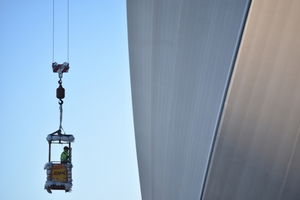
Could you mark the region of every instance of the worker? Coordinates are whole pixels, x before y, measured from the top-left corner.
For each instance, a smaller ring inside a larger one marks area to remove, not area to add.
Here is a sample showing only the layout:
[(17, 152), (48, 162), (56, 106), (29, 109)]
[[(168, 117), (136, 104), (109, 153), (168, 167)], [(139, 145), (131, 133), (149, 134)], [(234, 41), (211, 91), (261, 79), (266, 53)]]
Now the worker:
[(68, 151), (69, 149), (70, 148), (66, 146), (65, 145), (64, 150), (61, 154), (61, 163), (63, 164), (70, 163), (69, 155)]

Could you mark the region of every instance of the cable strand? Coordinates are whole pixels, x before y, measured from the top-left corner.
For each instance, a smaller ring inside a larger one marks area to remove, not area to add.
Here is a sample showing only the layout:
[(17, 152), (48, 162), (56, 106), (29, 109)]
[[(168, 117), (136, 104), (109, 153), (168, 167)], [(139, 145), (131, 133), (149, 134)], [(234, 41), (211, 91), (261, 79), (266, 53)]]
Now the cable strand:
[(54, 47), (55, 43), (55, 0), (53, 0), (53, 25), (52, 30), (53, 28), (53, 32), (52, 35), (53, 33), (52, 38), (53, 36), (52, 41), (53, 39), (52, 44), (52, 64), (54, 61), (54, 49), (55, 45)]
[(69, 0), (67, 0), (67, 61), (69, 64)]

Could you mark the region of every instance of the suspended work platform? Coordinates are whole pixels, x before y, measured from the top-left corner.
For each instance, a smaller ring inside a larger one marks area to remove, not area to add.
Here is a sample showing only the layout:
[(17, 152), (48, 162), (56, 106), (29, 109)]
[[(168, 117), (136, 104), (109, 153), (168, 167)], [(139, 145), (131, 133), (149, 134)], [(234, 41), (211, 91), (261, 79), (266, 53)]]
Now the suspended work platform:
[[(65, 190), (65, 192), (71, 192), (72, 186), (72, 170), (73, 166), (71, 160), (72, 162), (72, 151), (71, 144), (75, 139), (73, 135), (69, 134), (61, 134), (60, 130), (48, 135), (47, 138), (46, 138), (49, 144), (48, 163), (46, 163), (44, 168), (46, 171), (47, 175), (47, 179), (45, 184), (45, 188), (47, 192), (52, 193), (52, 190)], [(51, 147), (55, 144), (59, 144), (60, 146), (63, 144), (67, 145), (69, 149), (69, 162), (52, 161), (51, 158)]]

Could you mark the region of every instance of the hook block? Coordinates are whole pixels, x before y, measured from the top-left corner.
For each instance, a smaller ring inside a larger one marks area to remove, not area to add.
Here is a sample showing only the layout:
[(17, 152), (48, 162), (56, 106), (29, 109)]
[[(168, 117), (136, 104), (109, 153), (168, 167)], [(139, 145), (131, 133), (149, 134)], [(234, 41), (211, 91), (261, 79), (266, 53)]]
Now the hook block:
[(63, 85), (59, 85), (59, 86), (56, 91), (56, 97), (59, 99), (63, 99), (65, 96), (65, 89), (61, 86)]

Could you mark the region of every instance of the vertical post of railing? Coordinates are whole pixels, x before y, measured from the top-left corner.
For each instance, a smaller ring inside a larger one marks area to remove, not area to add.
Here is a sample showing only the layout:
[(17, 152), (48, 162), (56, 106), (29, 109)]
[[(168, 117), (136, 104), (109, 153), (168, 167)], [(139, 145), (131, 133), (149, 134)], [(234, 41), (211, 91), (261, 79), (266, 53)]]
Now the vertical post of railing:
[(48, 158), (48, 162), (52, 161), (51, 160), (51, 141), (47, 142), (49, 143), (49, 147)]
[(72, 153), (71, 142), (69, 142), (69, 157), (71, 163), (72, 161)]

